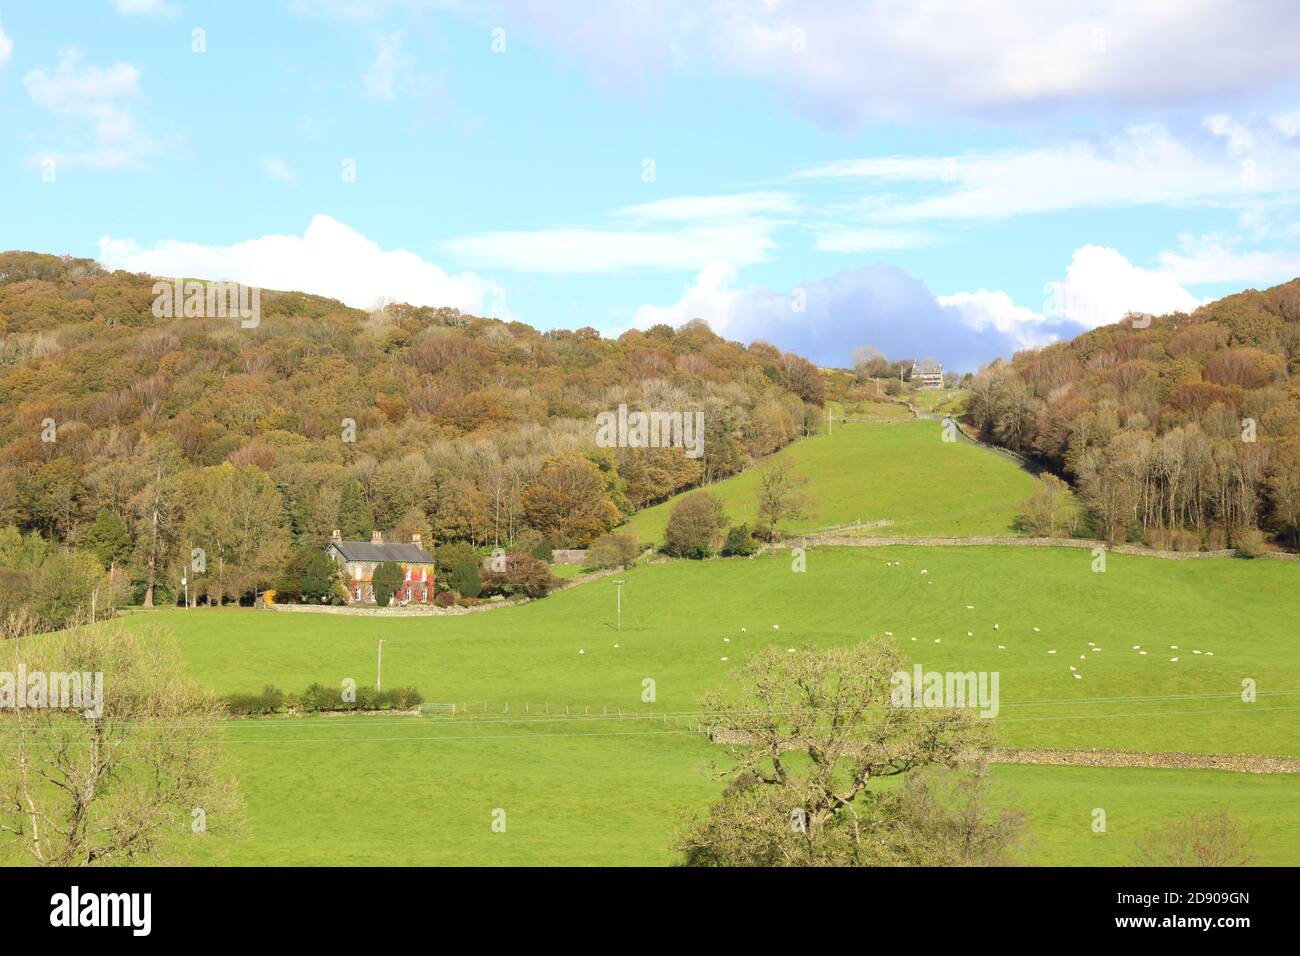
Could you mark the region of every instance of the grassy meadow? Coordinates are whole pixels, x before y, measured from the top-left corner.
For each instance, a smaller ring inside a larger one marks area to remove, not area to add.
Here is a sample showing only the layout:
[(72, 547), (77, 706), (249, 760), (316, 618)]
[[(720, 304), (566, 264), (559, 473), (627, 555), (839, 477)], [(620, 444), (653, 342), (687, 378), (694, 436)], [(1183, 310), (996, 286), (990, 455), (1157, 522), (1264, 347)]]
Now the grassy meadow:
[[(864, 533), (915, 535), (981, 535), (1008, 534), (1023, 502), (1036, 490), (1036, 479), (1013, 463), (965, 442), (943, 443), (940, 422), (929, 420), (901, 420), (899, 424), (836, 424), (833, 429), (792, 444), (775, 455), (790, 460), (810, 481), (807, 490), (817, 499), (809, 517), (783, 523), (782, 530), (797, 532), (861, 522), (893, 522)], [(732, 523), (754, 523), (758, 475), (755, 468), (713, 484), (706, 489), (721, 498)], [(633, 515), (624, 526), (646, 544), (661, 544), (668, 517), (679, 496)], [(852, 416), (865, 414), (854, 405)]]
[[(226, 729), (250, 820), (244, 839), (211, 860), (241, 863), (641, 864), (670, 862), (669, 842), (684, 813), (703, 812), (720, 788), (710, 770), (726, 766), (726, 754), (689, 730), (703, 693), (730, 684), (736, 663), (764, 645), (844, 645), (889, 630), (907, 658), (933, 670), (998, 670), (1002, 711), (995, 721), (1004, 745), (1300, 755), (1300, 659), (1290, 622), (1300, 618), (1298, 568), (1284, 562), (1213, 559), (1178, 562), (1111, 554), (1105, 574), (1090, 571), (1091, 553), (1067, 548), (814, 548), (803, 573), (792, 572), (788, 555), (637, 566), (624, 574), (623, 630), (614, 631), (614, 586), (600, 579), (519, 608), (446, 618), (374, 618), (230, 609), (167, 610), (129, 615), (131, 626), (163, 625), (178, 637), (189, 673), (214, 690), (300, 689), (311, 681), (373, 683), (378, 639), (384, 638), (384, 685), (417, 685), (428, 701), (460, 704), (457, 715), (279, 718), (231, 722)], [(1300, 793), (1300, 776), (1181, 770), (998, 766), (995, 779), (1031, 820), (1034, 862), (1065, 864), (1124, 863), (1134, 835), (1190, 808), (1228, 804), (1252, 836), (1260, 863), (1300, 861), (1300, 835), (1284, 824)], [(1254, 705), (1239, 700), (1241, 680), (1256, 679), (1261, 695)], [(1108, 834), (1090, 831), (1092, 808), (1107, 809)], [(507, 833), (491, 831), (491, 812), (507, 811)], [(641, 703), (642, 680), (656, 681), (656, 703)]]

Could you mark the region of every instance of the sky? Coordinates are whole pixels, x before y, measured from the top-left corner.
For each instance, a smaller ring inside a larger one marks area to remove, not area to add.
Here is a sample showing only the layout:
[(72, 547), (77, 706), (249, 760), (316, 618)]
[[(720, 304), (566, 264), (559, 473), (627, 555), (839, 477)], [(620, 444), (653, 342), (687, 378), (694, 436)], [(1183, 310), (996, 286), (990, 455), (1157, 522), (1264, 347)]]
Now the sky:
[(700, 317), (731, 340), (763, 339), (827, 365), (847, 366), (856, 347), (870, 344), (895, 359), (931, 356), (958, 371), (1140, 312), (1162, 313), (1300, 276), (1300, 18), (1283, 2), (1080, 0), (1073, 3), (777, 0), (512, 0), (78, 0), (76, 4), (0, 1), (0, 247), (95, 257), (108, 267), (315, 292), (367, 309), (384, 299), (457, 307), (545, 328), (593, 326), (606, 334)]

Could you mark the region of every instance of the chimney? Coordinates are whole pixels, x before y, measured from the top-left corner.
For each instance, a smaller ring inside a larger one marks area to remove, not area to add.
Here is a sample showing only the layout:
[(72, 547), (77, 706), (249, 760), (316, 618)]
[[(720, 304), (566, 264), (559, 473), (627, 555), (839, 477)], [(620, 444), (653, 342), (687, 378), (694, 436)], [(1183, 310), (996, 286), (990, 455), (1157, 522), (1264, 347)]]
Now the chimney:
[(341, 537), (341, 533), (339, 529), (333, 529), (331, 535), (331, 541), (337, 542), (342, 540)]
[(417, 533), (413, 533), (411, 537), (411, 543), (417, 546), (421, 546), (422, 542), (421, 534)]
[(371, 544), (383, 544), (382, 532), (376, 530), (372, 532)]

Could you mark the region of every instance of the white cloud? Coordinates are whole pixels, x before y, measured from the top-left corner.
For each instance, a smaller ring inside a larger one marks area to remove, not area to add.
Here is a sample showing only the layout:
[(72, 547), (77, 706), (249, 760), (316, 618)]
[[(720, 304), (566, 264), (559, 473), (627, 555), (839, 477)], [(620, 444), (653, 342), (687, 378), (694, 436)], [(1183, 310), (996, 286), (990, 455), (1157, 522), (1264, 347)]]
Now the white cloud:
[(583, 16), (585, 5), (547, 0), (513, 0), (494, 4), (482, 15), (518, 28), (556, 50), (566, 62), (581, 62), (604, 85), (651, 88), (663, 72), (709, 65), (723, 74), (751, 77), (773, 85), (801, 111), (829, 124), (858, 124), (882, 117), (908, 116), (927, 109), (1012, 114), (1064, 104), (1097, 104), (1126, 108), (1172, 105), (1283, 86), (1294, 79), (1294, 50), (1300, 42), (1300, 24), (1286, 0), (1242, 4), (1231, 0), (1187, 0), (1181, 3), (1133, 3), (1129, 0), (1098, 0), (1072, 5), (996, 0), (978, 3), (924, 3), (896, 0), (844, 4), (841, 0), (672, 0), (651, 4), (627, 0), (603, 4), (600, 17)]
[(140, 94), (139, 71), (135, 66), (120, 61), (107, 68), (82, 66), (77, 50), (67, 50), (62, 54), (58, 65), (52, 73), (40, 68), (31, 71), (24, 78), (24, 84), (32, 100), (57, 115), (88, 124), (93, 142), (92, 147), (68, 152), (48, 151), (45, 155), (55, 158), (60, 164), (107, 168), (138, 165), (140, 157), (154, 148), (152, 140), (138, 128), (127, 102)]
[(302, 235), (270, 235), (226, 246), (212, 246), (167, 239), (145, 249), (132, 240), (104, 236), (100, 241), (100, 260), (108, 267), (161, 276), (186, 276), (238, 282), (260, 288), (309, 292), (333, 298), (358, 308), (369, 308), (382, 297), (418, 305), (451, 306), (470, 312), (480, 312), (488, 295), (500, 296), (497, 286), (469, 272), (454, 276), (406, 250), (382, 250), (376, 243), (327, 215), (317, 214)]
[(590, 273), (665, 270), (696, 271), (719, 259), (738, 267), (767, 260), (777, 246), (773, 233), (800, 209), (795, 198), (780, 193), (747, 193), (726, 195), (677, 197), (616, 209), (610, 225), (598, 227), (561, 227), (529, 231), (501, 231), (455, 238), (444, 242), (442, 247), (471, 265), (550, 273)]
[(289, 185), (297, 185), (297, 176), (295, 170), (281, 158), (274, 156), (264, 156), (259, 159), (259, 164), (265, 173), (274, 180)]
[(855, 347), (872, 344), (894, 358), (933, 355), (950, 368), (972, 371), (991, 359), (1079, 334), (1089, 328), (1121, 320), (1128, 311), (1159, 313), (1194, 309), (1201, 301), (1182, 288), (1171, 274), (1136, 268), (1113, 249), (1087, 245), (1076, 250), (1062, 280), (1048, 285), (1048, 299), (1041, 312), (1017, 303), (1004, 291), (987, 289), (936, 296), (919, 280), (893, 266), (877, 264), (804, 282), (796, 289), (779, 291), (758, 287), (740, 287), (736, 271), (721, 261), (701, 270), (676, 301), (666, 306), (645, 305), (636, 311), (634, 326), (643, 329), (660, 322), (676, 326), (695, 318), (703, 318), (721, 335), (747, 342), (761, 339), (804, 355), (824, 366), (846, 366)]
[(1117, 322), (1130, 312), (1162, 314), (1178, 311), (1190, 312), (1203, 302), (1181, 286), (1177, 277), (1169, 271), (1151, 271), (1133, 265), (1115, 249), (1094, 245), (1087, 245), (1076, 250), (1063, 280), (1047, 283), (1044, 312), (1048, 317), (1068, 320), (1089, 328)]
[(1004, 337), (1019, 349), (1042, 345), (1055, 339), (1059, 331), (1048, 328), (1050, 322), (1043, 315), (1023, 306), (1017, 305), (1006, 292), (981, 289), (974, 293), (962, 292), (947, 296), (939, 296), (936, 300), (941, 307), (955, 315), (963, 325), (977, 332), (992, 331)]
[(4, 65), (11, 57), (12, 53), (13, 45), (11, 38), (4, 33), (2, 26), (0, 26), (0, 66)]
[(982, 291), (937, 299), (923, 283), (893, 265), (877, 264), (802, 283), (798, 288), (786, 291), (738, 287), (736, 272), (724, 263), (715, 263), (701, 271), (676, 302), (664, 307), (648, 305), (638, 308), (633, 325), (643, 329), (659, 322), (677, 326), (694, 318), (704, 318), (718, 334), (746, 342), (762, 339), (827, 366), (847, 366), (854, 347), (871, 344), (895, 359), (932, 354), (951, 368), (974, 370), (993, 358), (1027, 346), (1046, 343), (1063, 331), (1067, 335), (1081, 331), (1078, 327), (1053, 321), (1014, 305), (1006, 294)]
[(1288, 281), (1300, 275), (1300, 252), (1281, 250), (1257, 251), (1240, 251), (1241, 237), (1214, 234), (1206, 236), (1181, 238), (1180, 251), (1166, 251), (1157, 256), (1162, 269), (1182, 282), (1191, 284), (1206, 283), (1238, 283), (1266, 286)]
[(124, 15), (163, 15), (170, 16), (176, 12), (175, 8), (162, 0), (114, 0), (114, 5), (118, 13)]
[(1080, 142), (1030, 149), (973, 153), (957, 156), (889, 156), (837, 161), (801, 170), (794, 177), (800, 180), (858, 180), (877, 189), (904, 182), (929, 191), (918, 197), (875, 192), (841, 208), (845, 214), (869, 217), (876, 223), (988, 220), (1081, 208), (1115, 208), (1145, 205), (1244, 205), (1270, 197), (1284, 197), (1300, 189), (1300, 154), (1270, 138), (1266, 139), (1223, 115), (1207, 118), (1205, 126), (1215, 137), (1207, 148), (1179, 140), (1158, 124), (1130, 127), (1123, 135), (1098, 143)]

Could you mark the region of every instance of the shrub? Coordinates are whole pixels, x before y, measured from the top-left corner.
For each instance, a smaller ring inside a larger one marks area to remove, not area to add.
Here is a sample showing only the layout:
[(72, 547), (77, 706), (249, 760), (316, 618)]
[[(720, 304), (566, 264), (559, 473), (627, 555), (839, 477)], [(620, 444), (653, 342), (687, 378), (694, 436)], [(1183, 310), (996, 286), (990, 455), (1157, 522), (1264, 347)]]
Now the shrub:
[(726, 517), (721, 500), (707, 491), (695, 491), (682, 498), (672, 510), (665, 533), (664, 552), (682, 557), (695, 558), (706, 558), (716, 548), (721, 529), (725, 525)]
[(620, 568), (630, 566), (640, 554), (640, 546), (634, 534), (627, 531), (603, 536), (595, 541), (588, 551), (586, 565), (592, 568)]
[(1236, 532), (1234, 536), (1234, 546), (1238, 554), (1244, 557), (1255, 558), (1263, 555), (1265, 536), (1258, 528), (1245, 528)]
[(522, 594), (533, 598), (545, 596), (558, 582), (551, 574), (547, 563), (521, 550), (516, 550), (506, 555), (506, 567), (504, 571), (488, 571), (484, 577), (484, 592), (488, 594), (501, 594), (507, 596)]
[(444, 608), (452, 606), (456, 603), (456, 593), (452, 591), (439, 591), (435, 597), (435, 605)]
[(721, 552), (724, 556), (747, 556), (755, 554), (758, 549), (747, 523), (730, 528)]

